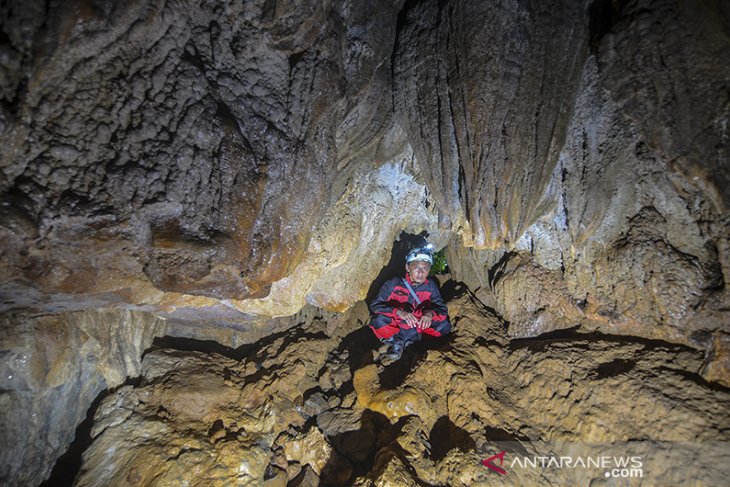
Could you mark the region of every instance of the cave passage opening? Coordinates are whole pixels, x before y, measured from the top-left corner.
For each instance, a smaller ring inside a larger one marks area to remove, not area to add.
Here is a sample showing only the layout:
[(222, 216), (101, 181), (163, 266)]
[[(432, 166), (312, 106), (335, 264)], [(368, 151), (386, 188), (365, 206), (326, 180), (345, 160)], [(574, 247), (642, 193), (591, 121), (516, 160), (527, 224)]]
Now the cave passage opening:
[[(390, 259), (375, 278), (372, 283), (367, 293), (365, 300), (368, 303), (374, 299), (382, 285), (389, 279), (393, 277), (402, 277), (404, 274), (404, 266), (407, 253), (414, 248), (424, 246), (432, 242), (429, 239), (429, 233), (425, 230), (417, 234), (409, 233), (403, 230), (394, 241), (391, 250)], [(439, 275), (448, 274), (450, 269), (446, 258), (444, 249), (439, 250), (434, 248), (434, 261), (429, 278), (435, 278), (439, 285), (444, 284), (439, 280)]]
[[(373, 354), (379, 344), (369, 328), (369, 315), (365, 313), (366, 308), (359, 302), (359, 312), (352, 308), (350, 312), (341, 314), (349, 323), (349, 332), (335, 339), (333, 348), (326, 352), (327, 359), (315, 375), (320, 382), (300, 391), (300, 398), (294, 402), (307, 419), (302, 425), (292, 431), (301, 436), (309, 435), (317, 428), (318, 414), (328, 410), (353, 407), (349, 402), (355, 393), (352, 378), (357, 370), (373, 365)], [(163, 353), (207, 354), (213, 360), (230, 360), (234, 362), (253, 364), (253, 374), (246, 377), (241, 386), (246, 386), (276, 375), (283, 364), (270, 365), (267, 361), (278, 359), (269, 354), (273, 350), (280, 352), (303, 341), (314, 341), (331, 339), (314, 322), (332, 319), (327, 313), (309, 311), (293, 318), (292, 326), (288, 329), (234, 348), (215, 341), (173, 336), (156, 337), (150, 347), (144, 350), (142, 357)], [(355, 477), (367, 474), (374, 467), (379, 443), (384, 438), (397, 437), (407, 421), (403, 419), (392, 424), (381, 414), (365, 409), (360, 428), (343, 433), (327, 433), (324, 437), (333, 450), (321, 472), (320, 485), (341, 485), (345, 472), (350, 471), (346, 483)], [(76, 438), (54, 468), (51, 477), (42, 485), (49, 486), (69, 486), (78, 481), (83, 463), (83, 457), (93, 441), (90, 434), (100, 403), (111, 394), (127, 385), (137, 389), (150, 388), (154, 385), (140, 376), (129, 379), (120, 387), (103, 391), (89, 408), (86, 419), (77, 431)], [(450, 350), (453, 337), (447, 336), (440, 339), (416, 344), (405, 353), (401, 362), (387, 367), (379, 375), (379, 385), (384, 390), (396, 390), (406, 381), (409, 374), (420, 366), (431, 349)], [(417, 234), (402, 231), (394, 242), (388, 263), (383, 267), (371, 286), (366, 303), (372, 299), (386, 280), (403, 274), (406, 254), (413, 248), (427, 244), (429, 235), (426, 231)], [(467, 433), (454, 426), (450, 418), (444, 416), (428, 435), (436, 445), (430, 455), (436, 460), (441, 460), (450, 449), (474, 450), (474, 442)], [(447, 301), (466, 292), (464, 284), (447, 280), (441, 287)], [(211, 427), (212, 437), (222, 431), (231, 438), (230, 426), (219, 421)], [(331, 389), (326, 381), (339, 374), (348, 378)], [(273, 463), (267, 467), (266, 478), (273, 478), (279, 470)], [(224, 380), (230, 380), (242, 371), (226, 368)], [(272, 456), (281, 451), (276, 445), (272, 445)], [(341, 366), (345, 372), (333, 372)]]
[(369, 303), (373, 300), (384, 283), (389, 279), (395, 277), (402, 277), (404, 274), (405, 259), (408, 252), (413, 248), (426, 245), (428, 242), (428, 232), (424, 231), (418, 234), (412, 234), (405, 231), (402, 231), (393, 243), (391, 254), (389, 261), (381, 270), (374, 280), (369, 289), (366, 298), (366, 302)]

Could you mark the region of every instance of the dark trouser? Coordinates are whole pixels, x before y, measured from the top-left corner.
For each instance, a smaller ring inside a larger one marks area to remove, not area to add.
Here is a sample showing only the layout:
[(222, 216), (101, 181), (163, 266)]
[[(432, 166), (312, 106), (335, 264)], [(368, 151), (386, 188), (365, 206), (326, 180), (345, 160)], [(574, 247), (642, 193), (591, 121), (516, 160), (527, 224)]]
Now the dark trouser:
[(420, 340), (422, 334), (438, 337), (446, 335), (450, 332), (452, 327), (448, 318), (437, 321), (432, 321), (430, 328), (420, 330), (416, 327), (410, 328), (403, 328), (404, 322), (399, 319), (394, 320), (390, 317), (376, 313), (372, 318), (370, 326), (377, 338), (381, 340), (394, 339), (392, 340), (401, 341), (405, 344), (411, 343)]

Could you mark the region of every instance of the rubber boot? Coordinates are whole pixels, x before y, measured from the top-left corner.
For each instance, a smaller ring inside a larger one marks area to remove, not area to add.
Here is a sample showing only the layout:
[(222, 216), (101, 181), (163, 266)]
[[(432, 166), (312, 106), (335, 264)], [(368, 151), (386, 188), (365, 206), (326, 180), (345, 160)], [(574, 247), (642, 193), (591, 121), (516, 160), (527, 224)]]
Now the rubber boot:
[(384, 353), (383, 358), (391, 362), (397, 361), (401, 358), (404, 348), (404, 343), (400, 340), (393, 340), (385, 354)]

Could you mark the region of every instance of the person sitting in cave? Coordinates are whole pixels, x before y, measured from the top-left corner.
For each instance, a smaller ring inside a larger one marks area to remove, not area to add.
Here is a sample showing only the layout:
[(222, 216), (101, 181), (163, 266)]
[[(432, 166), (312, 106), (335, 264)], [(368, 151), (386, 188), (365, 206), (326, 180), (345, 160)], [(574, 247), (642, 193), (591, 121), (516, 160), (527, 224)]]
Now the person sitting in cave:
[(444, 336), (450, 332), (452, 327), (448, 317), (448, 310), (435, 280), (427, 278), (433, 261), (433, 246), (429, 245), (413, 249), (407, 254), (405, 267), (406, 275), (402, 278), (393, 278), (385, 282), (375, 299), (370, 303), (371, 319), (370, 326), (377, 338), (383, 343), (381, 360), (392, 362), (400, 359), (405, 348), (421, 339), (423, 334), (435, 337)]

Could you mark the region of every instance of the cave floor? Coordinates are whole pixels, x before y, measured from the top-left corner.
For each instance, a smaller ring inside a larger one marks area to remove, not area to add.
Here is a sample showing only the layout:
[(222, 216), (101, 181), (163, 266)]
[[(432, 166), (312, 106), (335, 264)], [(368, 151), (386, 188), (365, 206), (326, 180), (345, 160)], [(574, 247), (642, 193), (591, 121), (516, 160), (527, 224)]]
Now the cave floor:
[[(385, 367), (376, 361), (378, 342), (367, 327), (367, 315), (362, 305), (335, 329), (321, 317), (235, 350), (208, 342), (179, 339), (160, 340), (144, 355), (142, 377), (109, 393), (96, 405), (75, 485), (361, 485), (489, 485), (497, 481), (511, 485), (644, 485), (694, 483), (698, 485), (723, 485), (730, 463), (730, 390), (706, 383), (697, 372), (702, 365), (702, 353), (684, 346), (659, 341), (567, 330), (531, 339), (510, 340), (505, 323), (464, 288), (448, 302), (455, 331), (449, 337), (416, 343), (396, 362)], [(55, 485), (63, 484), (56, 471)]]

